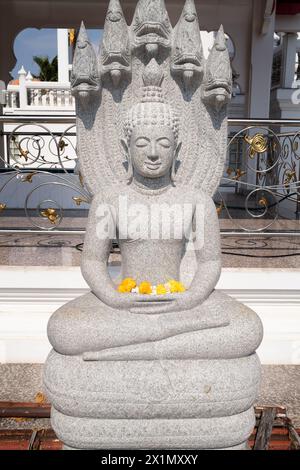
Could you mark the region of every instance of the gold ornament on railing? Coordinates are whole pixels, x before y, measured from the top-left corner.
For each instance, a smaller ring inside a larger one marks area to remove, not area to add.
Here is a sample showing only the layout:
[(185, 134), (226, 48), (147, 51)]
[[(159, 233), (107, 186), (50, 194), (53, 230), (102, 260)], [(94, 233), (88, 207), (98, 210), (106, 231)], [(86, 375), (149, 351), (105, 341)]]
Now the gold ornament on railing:
[[(294, 170), (290, 170), (286, 171), (285, 176), (284, 183), (283, 183), (286, 190), (289, 195), (290, 189), (290, 183), (294, 180), (295, 183), (296, 181), (296, 173), (295, 169)], [(295, 165), (293, 166), (295, 167)]]
[(217, 211), (218, 217), (220, 215), (224, 207), (224, 203), (223, 200), (222, 200), (220, 205), (216, 208), (216, 213)]
[(286, 172), (286, 177), (284, 183), (285, 185), (290, 183), (293, 178), (294, 180), (296, 176), (296, 172), (295, 170), (291, 170)]
[(49, 220), (51, 224), (57, 224), (60, 218), (60, 217), (57, 213), (56, 209), (52, 208), (48, 208), (41, 211), (40, 212), (41, 216), (48, 219)]
[(78, 175), (80, 184), (83, 188), (84, 186), (83, 176), (81, 172), (79, 171)]
[(234, 180), (238, 180), (243, 176), (247, 173), (246, 172), (241, 170), (242, 169), (237, 168), (239, 169), (236, 169), (236, 174), (233, 178)]
[(19, 156), (24, 158), (27, 163), (28, 159), (29, 150), (25, 150), (21, 147), (20, 143), (18, 143), (16, 136), (13, 135), (11, 138), (12, 141), (16, 147), (19, 152)]
[(22, 149), (19, 145), (20, 157), (23, 157), (27, 163), (28, 160), (28, 155), (29, 151), (27, 150)]
[(244, 139), (250, 146), (250, 151), (249, 155), (252, 160), (258, 152), (258, 154), (264, 153), (267, 150), (268, 146), (268, 142), (264, 135), (260, 133), (258, 133), (251, 137), (248, 135), (244, 135)]
[(230, 176), (234, 173), (236, 174), (233, 176), (232, 177), (233, 180), (238, 180), (243, 176), (247, 173), (246, 172), (238, 168), (236, 170), (231, 167), (228, 167), (226, 171), (229, 177)]
[(32, 179), (35, 174), (38, 174), (36, 173), (38, 172), (34, 171), (32, 172), (31, 172), (22, 177), (22, 182), (27, 182), (32, 183)]
[(90, 200), (89, 202), (86, 198), (75, 196), (72, 197), (72, 198), (78, 207), (79, 205), (80, 207), (81, 203), (85, 203), (89, 204)]
[(0, 212), (4, 211), (6, 207), (6, 204), (4, 203), (0, 203)]
[(266, 198), (267, 197), (262, 197), (258, 202), (259, 205), (266, 208), (267, 206), (268, 208), (268, 202)]
[(58, 146), (61, 151), (67, 146), (69, 145), (67, 144), (69, 143), (65, 142), (62, 138), (59, 142)]

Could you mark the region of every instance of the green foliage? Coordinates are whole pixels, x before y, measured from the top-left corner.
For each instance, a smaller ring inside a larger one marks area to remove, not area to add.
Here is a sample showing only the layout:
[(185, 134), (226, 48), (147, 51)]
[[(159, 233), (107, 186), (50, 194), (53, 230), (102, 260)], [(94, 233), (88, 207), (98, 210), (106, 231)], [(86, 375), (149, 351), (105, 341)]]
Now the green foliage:
[(35, 56), (34, 55), (33, 60), (39, 67), (40, 68), (39, 75), (33, 75), (34, 78), (37, 78), (42, 81), (58, 81), (58, 63), (57, 56), (54, 57), (50, 63), (49, 58), (48, 56)]

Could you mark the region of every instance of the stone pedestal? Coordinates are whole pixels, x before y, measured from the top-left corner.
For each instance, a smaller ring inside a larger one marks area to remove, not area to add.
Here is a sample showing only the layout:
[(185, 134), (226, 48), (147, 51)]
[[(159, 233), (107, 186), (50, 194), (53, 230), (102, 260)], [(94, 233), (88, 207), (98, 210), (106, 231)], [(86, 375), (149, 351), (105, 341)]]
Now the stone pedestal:
[(122, 361), (84, 361), (80, 356), (64, 356), (52, 351), (48, 357), (44, 373), (46, 392), (52, 403), (52, 424), (59, 438), (70, 447), (92, 449), (112, 449), (116, 448), (133, 449), (161, 448), (166, 449), (214, 449), (238, 446), (245, 447), (255, 423), (253, 404), (258, 392), (260, 380), (260, 365), (256, 354), (241, 358), (218, 360), (193, 359), (178, 360)]

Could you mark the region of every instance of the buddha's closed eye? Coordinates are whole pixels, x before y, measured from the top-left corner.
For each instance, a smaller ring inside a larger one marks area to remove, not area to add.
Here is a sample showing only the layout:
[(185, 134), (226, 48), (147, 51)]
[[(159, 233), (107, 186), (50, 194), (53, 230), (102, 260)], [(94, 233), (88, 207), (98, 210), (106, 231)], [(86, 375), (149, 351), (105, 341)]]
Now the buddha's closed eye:
[(149, 144), (149, 140), (143, 137), (136, 139), (135, 145), (138, 147), (145, 147)]
[[(150, 140), (145, 137), (139, 137), (135, 142), (136, 147), (145, 147), (150, 144)], [(156, 142), (161, 146), (165, 148), (170, 148), (171, 144), (170, 140), (167, 138), (163, 137), (158, 139), (157, 140)]]
[(157, 141), (161, 146), (166, 148), (170, 148), (171, 144), (172, 143), (168, 140), (170, 139), (165, 138), (161, 138), (157, 140)]

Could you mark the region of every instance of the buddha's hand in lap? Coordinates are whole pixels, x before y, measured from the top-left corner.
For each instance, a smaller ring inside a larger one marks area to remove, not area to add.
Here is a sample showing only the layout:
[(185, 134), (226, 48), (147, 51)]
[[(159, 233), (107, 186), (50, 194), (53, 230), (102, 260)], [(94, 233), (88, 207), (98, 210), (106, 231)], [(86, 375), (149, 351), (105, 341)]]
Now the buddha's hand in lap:
[(179, 311), (180, 310), (187, 310), (194, 307), (189, 301), (189, 295), (185, 292), (178, 294), (154, 295), (145, 294), (125, 293), (113, 292), (104, 299), (99, 296), (100, 300), (102, 300), (111, 308), (119, 310), (128, 310), (132, 313), (143, 314), (154, 314)]
[(143, 314), (152, 313), (161, 313), (161, 310), (166, 307), (167, 304), (170, 304), (169, 310), (167, 311), (172, 311), (171, 304), (173, 305), (175, 299), (173, 294), (165, 295), (146, 295), (131, 293), (123, 293), (113, 292), (108, 295), (104, 296), (95, 293), (96, 296), (110, 307), (114, 309), (121, 310), (128, 310), (133, 313), (139, 313)]
[(176, 312), (185, 310), (189, 310), (195, 307), (201, 303), (200, 299), (189, 292), (182, 293), (178, 293), (162, 295), (143, 295), (145, 296), (137, 295), (136, 297), (135, 306), (130, 308), (131, 313), (144, 314), (154, 314)]
[(142, 314), (153, 314), (177, 312), (179, 311), (192, 309), (198, 305), (201, 304), (204, 299), (202, 299), (196, 294), (191, 291), (187, 291), (182, 293), (176, 293), (161, 295), (156, 295), (129, 293), (119, 293), (115, 291), (104, 297), (98, 295), (99, 298), (110, 307), (114, 309), (131, 311), (131, 313)]

